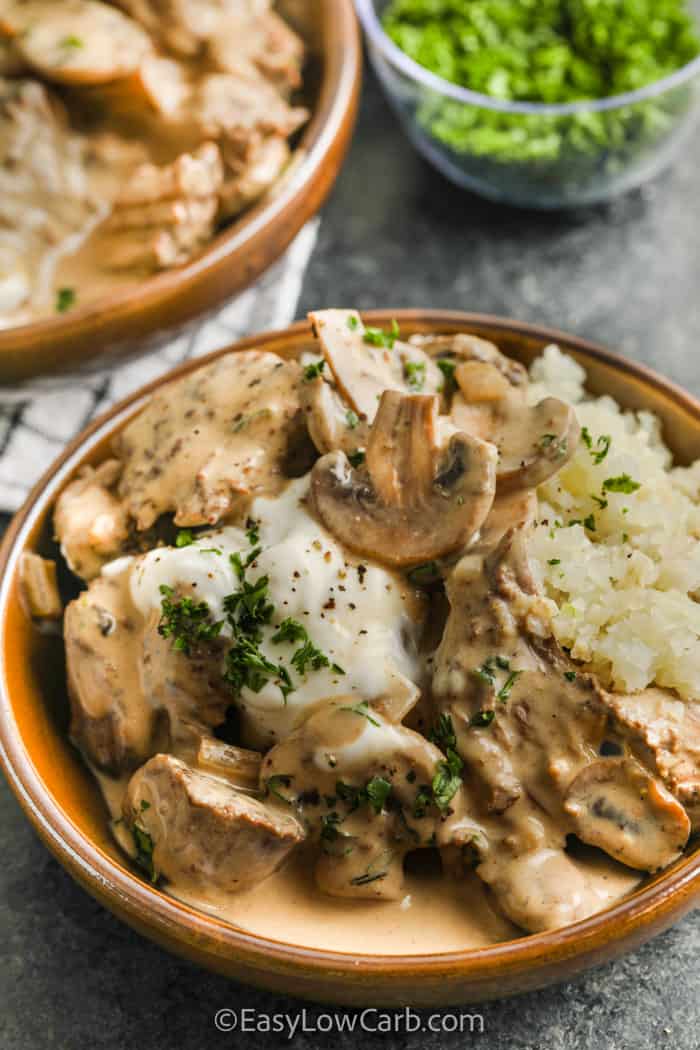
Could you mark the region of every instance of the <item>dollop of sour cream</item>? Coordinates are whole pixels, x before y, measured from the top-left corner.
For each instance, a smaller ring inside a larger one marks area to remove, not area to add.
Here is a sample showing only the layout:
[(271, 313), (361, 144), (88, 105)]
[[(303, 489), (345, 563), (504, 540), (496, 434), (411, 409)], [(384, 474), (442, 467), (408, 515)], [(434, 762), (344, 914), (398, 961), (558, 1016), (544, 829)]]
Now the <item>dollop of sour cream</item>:
[[(261, 551), (245, 572), (249, 582), (268, 576), (267, 595), (275, 610), (269, 625), (263, 626), (260, 649), (267, 660), (287, 667), (294, 688), (286, 698), (272, 677), (258, 693), (244, 686), (237, 702), (244, 716), (247, 740), (264, 746), (283, 738), (302, 720), (307, 709), (320, 700), (340, 695), (368, 701), (406, 688), (406, 681), (419, 683), (418, 643), (421, 629), (414, 594), (402, 579), (377, 565), (354, 558), (311, 516), (307, 506), (309, 476), (291, 482), (279, 498), (254, 500), (249, 513), (256, 525)], [(214, 620), (225, 619), (223, 600), (241, 586), (229, 556), (239, 552), (244, 562), (252, 549), (249, 536), (243, 528), (228, 526), (198, 536), (194, 543), (183, 547), (155, 549), (136, 561), (130, 569), (130, 588), (134, 604), (145, 617), (161, 607), (161, 585), (178, 588), (207, 603)], [(287, 617), (304, 626), (312, 643), (327, 657), (331, 666), (299, 673), (290, 660), (302, 642), (272, 642), (272, 636)], [(222, 638), (232, 634), (228, 624), (222, 631)]]

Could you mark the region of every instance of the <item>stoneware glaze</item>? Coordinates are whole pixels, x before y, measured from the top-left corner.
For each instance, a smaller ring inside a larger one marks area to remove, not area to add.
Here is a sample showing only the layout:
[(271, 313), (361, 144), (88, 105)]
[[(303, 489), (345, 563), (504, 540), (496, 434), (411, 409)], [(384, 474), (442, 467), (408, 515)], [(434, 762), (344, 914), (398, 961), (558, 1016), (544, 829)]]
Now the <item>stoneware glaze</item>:
[[(0, 330), (0, 383), (10, 383), (44, 373), (107, 365), (112, 359), (152, 349), (177, 335), (191, 322), (211, 312), (252, 282), (282, 254), (306, 221), (319, 210), (338, 174), (354, 129), (361, 78), (361, 46), (352, 0), (312, 0), (293, 23), (302, 29), (310, 52), (306, 101), (313, 114), (295, 146), (295, 155), (288, 172), (269, 194), (219, 233), (199, 255), (183, 266), (145, 280), (138, 288), (104, 297), (87, 306), (38, 322)], [(301, 10), (294, 0), (286, 0), (292, 17)]]
[[(100, 902), (141, 933), (198, 964), (240, 980), (296, 996), (356, 1005), (443, 1005), (499, 997), (562, 980), (638, 946), (676, 921), (696, 903), (700, 894), (700, 847), (692, 844), (681, 860), (612, 908), (562, 930), (529, 936), (487, 948), (443, 954), (386, 957), (343, 954), (325, 948), (312, 950), (248, 934), (182, 904), (143, 881), (113, 843), (98, 788), (67, 739), (67, 706), (61, 638), (37, 632), (19, 599), (18, 562), (23, 549), (56, 556), (51, 527), (52, 507), (57, 493), (81, 465), (105, 459), (112, 438), (154, 389), (225, 352), (228, 348), (175, 370), (123, 402), (84, 431), (40, 480), (8, 531), (0, 555), (0, 642), (3, 648), (0, 687), (0, 756), (8, 781), (39, 835), (72, 876)], [(586, 368), (591, 392), (612, 394), (626, 408), (642, 408), (658, 413), (664, 424), (664, 436), (681, 464), (700, 457), (700, 402), (651, 371), (591, 344), (565, 334), (483, 316), (444, 312), (384, 311), (365, 314), (368, 323), (386, 326), (395, 315), (403, 333), (470, 331), (496, 342), (504, 352), (528, 364), (549, 342), (556, 342)], [(309, 326), (300, 322), (285, 331), (244, 340), (234, 350), (262, 347), (291, 357), (307, 347), (311, 339)]]

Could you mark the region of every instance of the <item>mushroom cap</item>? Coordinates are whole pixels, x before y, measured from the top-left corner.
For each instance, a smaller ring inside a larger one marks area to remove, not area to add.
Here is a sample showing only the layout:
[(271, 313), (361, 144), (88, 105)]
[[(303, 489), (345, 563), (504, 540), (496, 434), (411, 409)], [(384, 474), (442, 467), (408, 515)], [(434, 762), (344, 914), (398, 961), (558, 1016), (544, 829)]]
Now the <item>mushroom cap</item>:
[(300, 390), (300, 402), (309, 433), (314, 445), (321, 455), (338, 449), (350, 454), (366, 447), (369, 433), (369, 425), (344, 403), (332, 385), (319, 375), (313, 379), (302, 382)]
[[(580, 436), (580, 428), (574, 407), (556, 398), (547, 398), (534, 406), (529, 406), (518, 391), (508, 391), (499, 397), (487, 400), (470, 401), (462, 390), (453, 400), (451, 416), (457, 427), (486, 441), (494, 442), (498, 449), (497, 480), (499, 491), (534, 489), (561, 469), (575, 452)], [(458, 382), (461, 375), (459, 368), (457, 374)], [(483, 364), (484, 369), (494, 367)]]
[(564, 810), (573, 821), (573, 829), (583, 841), (600, 847), (611, 856), (632, 868), (652, 872), (665, 868), (678, 857), (686, 844), (690, 831), (690, 821), (683, 807), (664, 786), (632, 759), (602, 759), (585, 767), (570, 784), (564, 802)]
[(316, 462), (311, 475), (311, 499), (324, 525), (350, 549), (395, 567), (405, 567), (436, 559), (467, 545), (475, 537), (491, 508), (495, 492), (496, 448), (464, 433), (454, 433), (443, 449), (436, 446), (437, 398), (385, 391), (371, 432), (364, 465), (353, 469), (343, 452), (330, 453)]
[(332, 309), (310, 313), (309, 317), (323, 353), (342, 396), (361, 418), (371, 423), (375, 418), (382, 393), (387, 390), (408, 393), (436, 394), (441, 390), (444, 380), (442, 373), (429, 356), (417, 347), (401, 341), (390, 333), (376, 343), (369, 341), (373, 331), (365, 327), (357, 311), (351, 310)]

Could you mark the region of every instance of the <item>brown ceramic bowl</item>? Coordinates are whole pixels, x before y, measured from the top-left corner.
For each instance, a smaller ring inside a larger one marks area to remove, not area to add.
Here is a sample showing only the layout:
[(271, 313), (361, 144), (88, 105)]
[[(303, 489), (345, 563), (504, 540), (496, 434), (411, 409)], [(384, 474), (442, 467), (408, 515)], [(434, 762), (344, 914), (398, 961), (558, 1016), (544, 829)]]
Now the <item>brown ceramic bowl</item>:
[(310, 54), (306, 100), (313, 115), (297, 143), (292, 167), (273, 192), (219, 233), (199, 255), (183, 267), (149, 278), (135, 289), (106, 296), (82, 308), (38, 322), (0, 330), (0, 383), (11, 383), (37, 375), (104, 365), (118, 357), (152, 349), (177, 335), (190, 322), (212, 311), (251, 283), (283, 253), (305, 222), (319, 210), (337, 177), (353, 131), (361, 81), (362, 60), (360, 39), (352, 0), (284, 0), (292, 18), (307, 40)]
[[(595, 916), (558, 931), (529, 936), (477, 950), (413, 956), (365, 956), (305, 948), (252, 935), (184, 905), (143, 881), (113, 843), (97, 786), (68, 741), (61, 639), (39, 634), (23, 612), (18, 585), (18, 560), (24, 549), (56, 554), (51, 541), (51, 511), (56, 494), (82, 464), (105, 458), (111, 438), (164, 379), (160, 379), (109, 412), (78, 437), (39, 482), (10, 527), (0, 553), (0, 642), (3, 650), (0, 689), (0, 756), (9, 782), (38, 833), (71, 875), (103, 904), (144, 935), (199, 964), (250, 983), (302, 997), (359, 1005), (443, 1005), (498, 997), (556, 982), (636, 947), (674, 922), (697, 902), (700, 891), (700, 848), (691, 848), (683, 858), (622, 901)], [(505, 352), (527, 363), (549, 342), (557, 342), (588, 370), (590, 390), (609, 393), (626, 407), (648, 409), (662, 417), (666, 439), (682, 464), (700, 456), (700, 402), (646, 369), (572, 336), (489, 317), (443, 312), (369, 313), (370, 323), (385, 325), (396, 315), (403, 332), (468, 330), (497, 342)], [(310, 328), (301, 322), (286, 330), (243, 341), (234, 350), (259, 346), (289, 355), (310, 344)], [(169, 374), (168, 379), (200, 367), (200, 359)]]

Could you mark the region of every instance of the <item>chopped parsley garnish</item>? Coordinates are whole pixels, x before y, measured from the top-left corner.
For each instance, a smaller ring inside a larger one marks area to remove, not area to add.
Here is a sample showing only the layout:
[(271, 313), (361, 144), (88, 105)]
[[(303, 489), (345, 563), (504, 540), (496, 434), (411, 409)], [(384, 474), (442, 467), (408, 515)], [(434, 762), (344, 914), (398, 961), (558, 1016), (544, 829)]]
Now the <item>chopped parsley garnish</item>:
[(60, 46), (65, 49), (81, 49), (84, 45), (83, 40), (77, 36), (72, 34), (63, 38), (60, 43)]
[(154, 885), (158, 880), (158, 875), (155, 869), (153, 857), (154, 847), (154, 843), (150, 834), (135, 822), (132, 828), (132, 833), (136, 854), (135, 861), (148, 875), (151, 881)]
[(380, 814), (392, 789), (391, 782), (382, 777), (375, 776), (368, 781), (364, 790), (367, 801), (375, 814)]
[(463, 761), (457, 751), (456, 735), (450, 715), (443, 713), (429, 735), (430, 739), (445, 753), (446, 759), (438, 764), (431, 788), (434, 802), (441, 811), (446, 809), (461, 784), (461, 775), (463, 767)]
[(557, 566), (561, 564), (561, 560), (557, 558), (553, 558), (548, 560), (547, 564), (551, 566)]
[(416, 391), (422, 390), (425, 384), (426, 374), (426, 366), (425, 362), (418, 362), (406, 361), (404, 364), (404, 376), (409, 387)]
[(473, 670), (473, 674), (482, 681), (490, 685), (493, 685), (495, 680), (495, 675), (493, 667), (493, 658), (486, 660), (482, 666)]
[(443, 390), (446, 394), (450, 394), (455, 390), (457, 385), (455, 375), (457, 363), (446, 358), (437, 359), (437, 366), (443, 374), (445, 379)]
[(608, 500), (604, 498), (599, 497), (595, 495), (592, 495), (591, 498), (597, 503), (601, 510), (607, 509), (608, 505)]
[(300, 675), (306, 674), (308, 666), (315, 672), (331, 665), (327, 656), (308, 638), (304, 643), (292, 656), (291, 662)]
[(371, 710), (367, 701), (362, 701), (357, 704), (341, 707), (339, 710), (351, 712), (367, 719), (368, 722), (375, 727), (380, 727), (381, 723), (372, 717)]
[(340, 835), (339, 826), (342, 822), (342, 818), (337, 812), (333, 812), (323, 815), (321, 819), (321, 828), (320, 837), (322, 842), (332, 842)]
[(432, 789), (430, 785), (422, 785), (417, 792), (413, 807), (413, 816), (419, 819), (424, 817), (433, 800)]
[(470, 726), (477, 728), (486, 727), (490, 726), (495, 717), (495, 711), (491, 709), (477, 711), (470, 719)]
[(273, 413), (270, 408), (263, 408), (249, 414), (243, 414), (234, 422), (233, 429), (233, 433), (238, 433), (257, 420), (271, 417)]
[(252, 583), (241, 577), (241, 589), (225, 597), (223, 603), (227, 618), (235, 636), (242, 633), (256, 641), (260, 641), (260, 630), (261, 626), (269, 623), (274, 613), (274, 606), (268, 599), (268, 589), (269, 579), (266, 575)]
[(429, 734), (429, 739), (437, 745), (442, 750), (446, 752), (449, 748), (456, 749), (456, 736), (451, 716), (443, 712), (439, 717), (438, 721)]
[(642, 486), (632, 479), (629, 474), (624, 473), (618, 476), (606, 479), (603, 483), (603, 489), (608, 492), (630, 494), (638, 490)]
[(593, 460), (596, 465), (600, 465), (608, 454), (611, 444), (612, 438), (608, 435), (600, 435), (596, 442), (596, 450), (591, 450), (591, 455)]
[(292, 618), (286, 618), (281, 624), (271, 639), (272, 642), (278, 644), (286, 642), (293, 643), (297, 641), (305, 641), (308, 637), (308, 633), (302, 624)]
[(581, 439), (585, 445), (589, 450), (592, 448), (592, 439), (589, 431), (587, 427), (583, 426), (581, 430)]
[(347, 455), (347, 458), (352, 467), (356, 468), (362, 464), (365, 460), (365, 452), (362, 450), (357, 450)]
[(264, 781), (267, 793), (270, 794), (288, 804), (292, 804), (292, 800), (280, 792), (280, 788), (290, 788), (293, 777), (287, 774), (274, 774)]
[(388, 875), (386, 871), (376, 873), (372, 873), (368, 871), (361, 876), (353, 877), (350, 881), (352, 885), (359, 886), (366, 885), (384, 878)]
[(366, 327), (363, 336), (364, 342), (377, 347), (385, 347), (391, 349), (400, 335), (400, 330), (397, 322), (394, 318), (391, 323), (390, 329), (387, 331), (377, 327)]
[(596, 522), (594, 514), (590, 513), (587, 517), (583, 519), (583, 523), (584, 527), (590, 531), (596, 531)]
[(259, 524), (254, 518), (248, 518), (246, 522), (246, 535), (249, 543), (253, 548), (259, 544)]
[[(443, 79), (500, 101), (555, 104), (606, 98), (647, 86), (682, 68), (699, 54), (700, 45), (691, 7), (685, 0), (524, 0), (392, 0), (381, 8), (382, 25), (393, 42), (415, 61)], [(619, 171), (642, 157), (674, 127), (675, 106), (662, 95), (596, 112), (590, 108), (563, 118), (537, 113), (510, 113), (484, 107), (467, 108), (459, 101), (436, 92), (418, 102), (415, 115), (423, 136), (429, 135), (469, 167), (478, 164), (480, 170), (514, 178), (536, 178), (549, 187), (563, 183), (570, 194), (587, 178), (605, 169)]]
[(346, 413), (346, 423), (349, 429), (355, 429), (358, 425), (360, 420), (358, 416), (352, 409), (348, 409)]
[(310, 364), (305, 367), (303, 371), (303, 377), (305, 381), (311, 381), (321, 376), (325, 366), (325, 359), (321, 359), (316, 362)]
[(72, 288), (64, 287), (57, 290), (55, 305), (56, 312), (61, 313), (65, 312), (75, 305), (76, 297), (76, 291)]
[(504, 684), (497, 694), (497, 699), (503, 702), (507, 701), (511, 691), (517, 680), (523, 672), (521, 671), (512, 671)]
[(270, 679), (276, 679), (285, 700), (288, 694), (293, 688), (288, 672), (282, 665), (276, 665), (264, 656), (255, 640), (242, 635), (236, 639), (226, 656), (226, 667), (223, 678), (237, 694), (245, 687), (256, 693), (260, 692)]
[(577, 674), (575, 671), (568, 671), (564, 673), (564, 677), (569, 681), (572, 682), (576, 680)]
[(175, 541), (175, 546), (178, 548), (182, 548), (193, 544), (195, 540), (195, 536), (191, 529), (180, 529), (177, 534)]
[(355, 331), (359, 328), (360, 322), (356, 315), (352, 315), (348, 317), (347, 323), (348, 327), (351, 331)]
[(313, 644), (304, 626), (298, 621), (288, 617), (282, 623), (271, 639), (272, 643), (280, 644), (286, 642), (293, 643), (299, 641), (303, 643), (301, 647), (295, 651), (291, 658), (291, 662), (300, 675), (306, 674), (308, 665), (314, 672), (329, 666), (337, 674), (345, 674), (344, 670), (336, 664), (331, 662), (325, 654)]
[(446, 760), (439, 761), (431, 786), (433, 801), (438, 809), (443, 812), (447, 809), (452, 799), (459, 789), (462, 782), (461, 775), (463, 764), (461, 757), (452, 748), (448, 748)]
[(188, 596), (174, 600), (174, 588), (162, 584), (159, 589), (162, 596), (161, 603), (161, 616), (158, 627), (158, 633), (163, 637), (173, 639), (173, 649), (190, 655), (193, 647), (201, 643), (209, 642), (218, 637), (224, 625), (224, 621), (213, 621), (207, 602), (196, 602)]
[(407, 574), (407, 578), (410, 583), (418, 587), (426, 586), (437, 582), (442, 579), (439, 567), (436, 561), (430, 561), (417, 566), (410, 570)]

